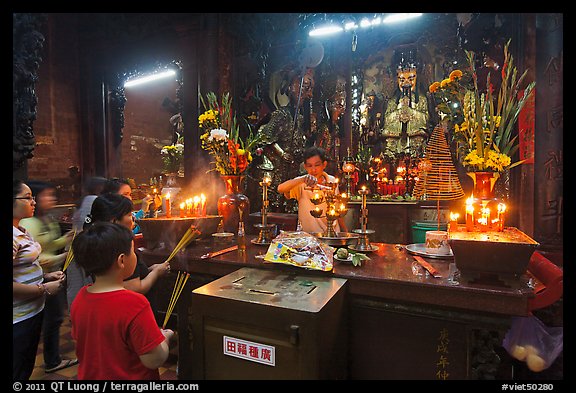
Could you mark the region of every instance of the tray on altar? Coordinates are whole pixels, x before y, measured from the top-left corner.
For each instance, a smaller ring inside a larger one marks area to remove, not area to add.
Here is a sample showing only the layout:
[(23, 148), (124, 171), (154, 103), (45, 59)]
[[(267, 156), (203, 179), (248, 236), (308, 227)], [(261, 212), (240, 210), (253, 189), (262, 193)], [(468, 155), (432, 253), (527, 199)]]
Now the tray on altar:
[(455, 257), (451, 249), (447, 254), (436, 254), (430, 253), (426, 251), (425, 243), (416, 243), (414, 244), (410, 244), (406, 245), (406, 249), (409, 253), (417, 255), (426, 257), (443, 259)]

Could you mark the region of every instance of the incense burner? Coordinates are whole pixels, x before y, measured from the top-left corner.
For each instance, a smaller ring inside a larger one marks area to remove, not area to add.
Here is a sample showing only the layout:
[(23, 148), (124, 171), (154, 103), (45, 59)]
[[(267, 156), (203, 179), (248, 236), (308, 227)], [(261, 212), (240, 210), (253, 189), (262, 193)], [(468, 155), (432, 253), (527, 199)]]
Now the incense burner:
[(201, 233), (200, 238), (207, 238), (217, 231), (218, 225), (222, 219), (222, 215), (209, 215), (202, 217), (188, 217), (184, 218), (178, 217), (167, 218), (163, 217), (155, 218), (147, 218), (136, 220), (141, 229), (147, 248), (154, 249), (159, 247), (163, 242), (165, 247), (172, 248), (178, 243), (186, 231), (191, 226), (195, 226)]

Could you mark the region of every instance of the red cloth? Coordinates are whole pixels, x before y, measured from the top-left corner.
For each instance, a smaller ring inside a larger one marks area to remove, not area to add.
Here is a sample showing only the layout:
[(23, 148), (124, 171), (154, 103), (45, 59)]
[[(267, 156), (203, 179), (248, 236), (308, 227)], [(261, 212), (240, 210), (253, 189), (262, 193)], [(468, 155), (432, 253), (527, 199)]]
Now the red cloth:
[(76, 343), (76, 353), (79, 360), (78, 379), (103, 380), (159, 380), (159, 369), (147, 369), (140, 360), (139, 356), (149, 352), (164, 341), (164, 336), (157, 325), (149, 302), (146, 297), (141, 294), (128, 290), (119, 290), (102, 293), (91, 293), (87, 291), (88, 285), (80, 290), (71, 307), (72, 336)]

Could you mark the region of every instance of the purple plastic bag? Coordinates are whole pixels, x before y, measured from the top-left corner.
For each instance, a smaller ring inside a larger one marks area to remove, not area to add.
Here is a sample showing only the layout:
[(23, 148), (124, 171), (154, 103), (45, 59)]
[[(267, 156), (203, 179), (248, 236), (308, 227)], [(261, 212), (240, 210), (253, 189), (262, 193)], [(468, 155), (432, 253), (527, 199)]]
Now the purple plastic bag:
[(511, 327), (504, 338), (503, 342), (503, 346), (510, 355), (518, 360), (526, 362), (529, 369), (534, 372), (539, 372), (549, 367), (563, 350), (563, 327), (547, 327), (536, 317), (532, 315), (527, 317), (513, 317)]

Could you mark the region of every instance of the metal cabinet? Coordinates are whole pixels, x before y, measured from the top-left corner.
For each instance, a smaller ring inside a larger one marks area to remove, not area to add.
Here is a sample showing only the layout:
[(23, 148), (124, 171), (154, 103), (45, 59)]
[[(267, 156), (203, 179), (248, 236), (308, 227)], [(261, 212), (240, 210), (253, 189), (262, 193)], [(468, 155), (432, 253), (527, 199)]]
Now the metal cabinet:
[(179, 354), (179, 378), (206, 379), (345, 379), (347, 375), (347, 322), (345, 302), (346, 279), (311, 274), (248, 268), (241, 269), (192, 291), (188, 322), (189, 348)]

